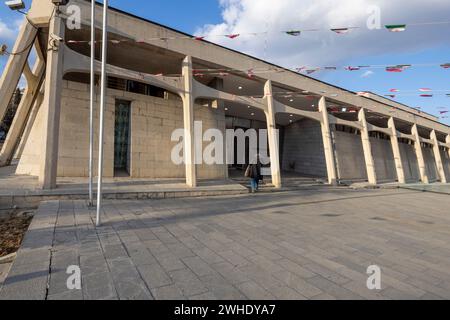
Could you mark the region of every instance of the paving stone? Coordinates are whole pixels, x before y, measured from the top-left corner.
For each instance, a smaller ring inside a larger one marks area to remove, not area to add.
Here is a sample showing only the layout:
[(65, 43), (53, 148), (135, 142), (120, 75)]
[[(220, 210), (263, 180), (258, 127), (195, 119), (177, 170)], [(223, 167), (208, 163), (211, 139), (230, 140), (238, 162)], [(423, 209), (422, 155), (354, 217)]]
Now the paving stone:
[(150, 265), (144, 265), (138, 266), (139, 273), (146, 283), (150, 289), (161, 287), (169, 285), (173, 283), (171, 279), (167, 273), (163, 269), (159, 264), (152, 264)]

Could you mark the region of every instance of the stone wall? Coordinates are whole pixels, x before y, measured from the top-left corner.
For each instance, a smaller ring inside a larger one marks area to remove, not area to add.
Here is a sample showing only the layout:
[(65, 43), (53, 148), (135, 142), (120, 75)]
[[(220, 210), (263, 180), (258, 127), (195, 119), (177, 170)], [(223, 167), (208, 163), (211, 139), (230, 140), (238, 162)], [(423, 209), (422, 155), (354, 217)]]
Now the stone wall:
[(399, 144), (400, 153), (402, 161), (406, 182), (415, 182), (420, 181), (420, 175), (415, 148), (413, 144), (409, 144), (401, 142)]
[(338, 178), (342, 180), (354, 180), (352, 181), (368, 180), (361, 138), (360, 134), (353, 133), (349, 133), (335, 130), (333, 133), (334, 138), (335, 152), (337, 166)]
[[(320, 123), (314, 120), (304, 119), (285, 127), (284, 136), (282, 169), (288, 171), (294, 171), (301, 174), (318, 177), (327, 177), (327, 172)], [(293, 164), (296, 167), (292, 168)]]
[(422, 147), (425, 163), (427, 175), (429, 180), (429, 182), (435, 182), (438, 180), (440, 180), (438, 172), (433, 149), (431, 146), (427, 147)]
[(440, 154), (441, 152), (441, 157), (443, 164), (444, 169), (446, 176), (448, 182), (450, 182), (450, 155), (448, 150), (445, 150), (445, 151), (441, 149)]
[(389, 140), (372, 137), (370, 137), (370, 140), (377, 178), (379, 183), (397, 181), (397, 176), (395, 162), (392, 147), (391, 141)]
[[(171, 133), (178, 128), (183, 128), (183, 111), (181, 99), (175, 98), (165, 99), (116, 90), (108, 89), (105, 111), (104, 160), (104, 177), (114, 177), (114, 123), (116, 99), (131, 101), (131, 117), (130, 176), (134, 178), (185, 178), (185, 165), (175, 165), (171, 160), (171, 150), (178, 142), (171, 142)], [(62, 93), (58, 167), (58, 177), (88, 177), (89, 137), (89, 87), (85, 84), (64, 80)], [(36, 147), (41, 144), (42, 128), (41, 112), (39, 112), (16, 172), (22, 174), (39, 175), (39, 156), (40, 148)], [(213, 127), (225, 131), (225, 119), (223, 111), (196, 105), (194, 111), (195, 121), (203, 121), (203, 131)], [(224, 178), (226, 174), (226, 165), (198, 165), (198, 178), (203, 179)], [(95, 111), (94, 159), (95, 163), (94, 168), (97, 168), (98, 132), (98, 107)]]

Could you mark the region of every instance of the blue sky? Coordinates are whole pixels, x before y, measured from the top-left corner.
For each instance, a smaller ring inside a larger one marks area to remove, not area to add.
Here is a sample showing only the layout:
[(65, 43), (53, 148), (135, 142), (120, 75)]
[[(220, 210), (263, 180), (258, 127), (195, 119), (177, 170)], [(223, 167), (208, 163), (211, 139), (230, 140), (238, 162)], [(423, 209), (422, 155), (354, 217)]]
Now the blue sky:
[[(450, 23), (437, 26), (431, 26), (411, 28), (399, 35), (377, 30), (377, 33), (339, 36), (320, 33), (315, 33), (299, 39), (281, 38), (257, 38), (247, 41), (218, 40), (220, 44), (231, 47), (288, 67), (307, 65), (336, 65), (340, 66), (355, 65), (416, 64), (433, 64), (450, 63)], [(162, 0), (141, 1), (119, 0), (110, 0), (110, 5), (123, 10), (188, 33), (213, 33), (219, 30), (225, 30), (230, 32), (272, 30), (276, 31), (288, 26), (306, 28), (320, 26), (346, 26), (353, 23), (361, 25), (360, 12), (351, 13), (353, 2), (349, 0), (342, 0), (339, 7), (329, 0), (281, 0), (274, 2), (267, 0), (204, 0), (200, 1)], [(366, 77), (362, 76), (367, 70), (351, 72), (347, 71), (319, 72), (312, 75), (317, 78), (354, 91), (372, 91), (379, 94), (387, 94), (391, 88), (403, 90), (397, 97), (396, 101), (415, 107), (421, 107), (423, 111), (436, 115), (444, 108), (450, 111), (450, 99), (441, 92), (432, 98), (420, 98), (417, 89), (425, 87), (450, 92), (450, 69), (446, 70), (438, 67), (414, 67), (399, 74), (388, 73), (382, 69), (370, 69), (374, 72)], [(443, 9), (450, 8), (447, 0), (429, 0), (434, 6), (422, 6), (422, 0), (399, 0), (394, 4), (386, 0), (375, 0), (383, 10), (383, 23), (408, 23), (438, 21), (444, 21), (447, 15)], [(11, 11), (1, 3), (0, 8), (0, 42), (11, 46), (21, 15)], [(0, 71), (4, 66), (7, 57), (0, 57)], [(310, 14), (306, 16), (303, 6), (307, 5)], [(450, 125), (450, 119), (440, 120)], [(341, 12), (346, 12), (343, 18)]]

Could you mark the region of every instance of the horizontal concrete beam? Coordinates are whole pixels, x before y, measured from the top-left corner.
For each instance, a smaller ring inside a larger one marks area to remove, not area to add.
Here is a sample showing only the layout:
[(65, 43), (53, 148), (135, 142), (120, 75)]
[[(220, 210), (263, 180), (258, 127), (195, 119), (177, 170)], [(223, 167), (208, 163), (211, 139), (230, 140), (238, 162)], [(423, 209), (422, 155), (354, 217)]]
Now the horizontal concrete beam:
[(358, 130), (362, 130), (362, 126), (360, 122), (354, 121), (345, 120), (334, 116), (335, 115), (329, 115), (329, 120), (330, 124), (341, 125), (352, 127)]
[(384, 128), (373, 125), (368, 123), (367, 125), (369, 133), (371, 131), (380, 132), (385, 134), (389, 136), (393, 135), (392, 134), (392, 130), (388, 128)]
[(284, 113), (302, 116), (303, 117), (321, 122), (322, 118), (321, 114), (318, 112), (307, 111), (294, 108), (283, 104), (275, 100), (274, 99), (275, 108), (275, 112), (278, 113)]

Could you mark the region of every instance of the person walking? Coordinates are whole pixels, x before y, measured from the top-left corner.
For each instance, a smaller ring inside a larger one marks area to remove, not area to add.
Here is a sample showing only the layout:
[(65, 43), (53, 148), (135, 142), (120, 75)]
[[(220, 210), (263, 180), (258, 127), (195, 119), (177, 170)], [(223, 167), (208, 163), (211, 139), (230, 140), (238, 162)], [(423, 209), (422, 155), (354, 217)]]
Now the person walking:
[(255, 163), (250, 163), (247, 168), (245, 172), (245, 176), (251, 179), (251, 192), (254, 193), (259, 190), (258, 189), (259, 185), (259, 181), (261, 180), (261, 164), (259, 160), (259, 157), (257, 157), (256, 161), (252, 161)]

